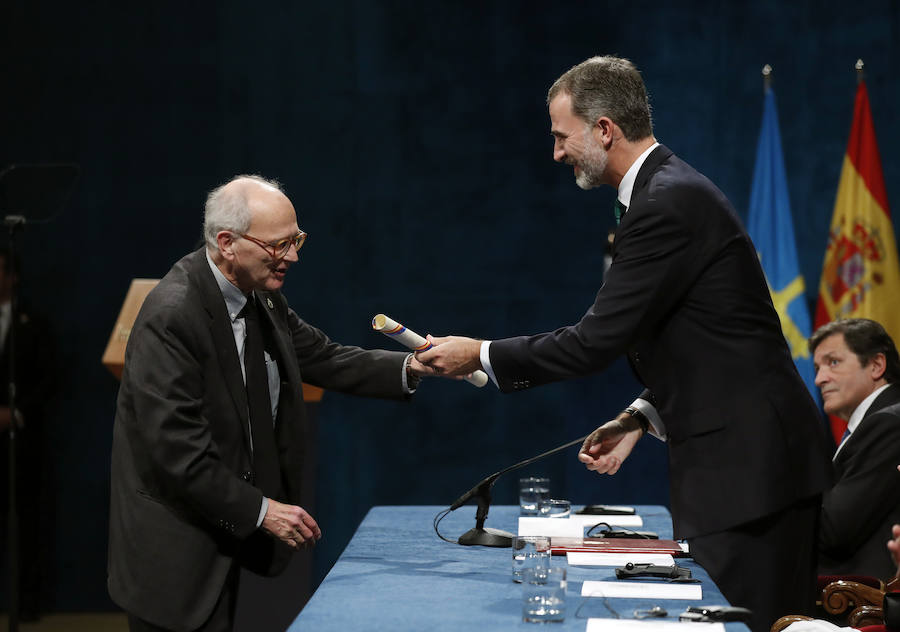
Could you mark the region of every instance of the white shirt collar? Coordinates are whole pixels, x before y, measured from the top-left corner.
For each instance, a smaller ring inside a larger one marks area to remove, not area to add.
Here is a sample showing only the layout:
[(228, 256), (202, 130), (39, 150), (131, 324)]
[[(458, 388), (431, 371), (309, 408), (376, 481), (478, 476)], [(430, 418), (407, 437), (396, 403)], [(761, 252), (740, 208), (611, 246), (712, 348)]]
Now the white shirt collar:
[(618, 188), (617, 198), (626, 208), (629, 206), (636, 177), (641, 167), (651, 152), (660, 145), (659, 142), (654, 142), (651, 146), (642, 153), (632, 164), (623, 176)]
[(229, 281), (215, 264), (211, 258), (207, 249), (206, 256), (209, 265), (215, 277), (218, 286), (222, 294), (231, 320), (234, 321), (247, 302), (247, 297), (235, 286)]

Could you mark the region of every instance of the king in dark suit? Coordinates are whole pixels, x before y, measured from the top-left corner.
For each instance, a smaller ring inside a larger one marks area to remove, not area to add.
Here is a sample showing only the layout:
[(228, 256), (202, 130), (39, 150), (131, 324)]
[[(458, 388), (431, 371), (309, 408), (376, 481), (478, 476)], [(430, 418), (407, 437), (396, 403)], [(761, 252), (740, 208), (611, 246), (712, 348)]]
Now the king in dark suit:
[(276, 183), (245, 175), (213, 191), (207, 200), (204, 231), (207, 246), (180, 259), (146, 299), (128, 341), (115, 421), (112, 455), (108, 591), (128, 614), (131, 630), (228, 630), (233, 624), (239, 567), (273, 575), (283, 568), (291, 550), (313, 544), (322, 534), (314, 519), (300, 505), (301, 474), (307, 430), (300, 380), (332, 390), (372, 397), (405, 398), (423, 368), (409, 354), (366, 350), (337, 344), (293, 313), (279, 289), (306, 236), (298, 227), (294, 208)]
[(869, 575), (885, 580), (894, 575), (897, 567), (883, 545), (893, 525), (900, 522), (900, 474), (896, 469), (900, 459), (900, 357), (893, 341), (880, 324), (869, 319), (845, 319), (826, 324), (811, 336), (809, 344), (816, 369), (816, 384), (821, 390), (826, 412), (848, 420), (848, 429), (833, 458), (836, 485), (824, 494), (821, 517), (819, 573), (825, 575)]
[(763, 632), (779, 615), (813, 609), (816, 527), (820, 495), (829, 483), (825, 438), (817, 409), (793, 364), (753, 246), (728, 200), (713, 184), (653, 138), (648, 99), (640, 74), (629, 60), (598, 56), (574, 67), (553, 83), (547, 99), (555, 143), (554, 160), (573, 166), (577, 185), (586, 189), (606, 184), (617, 188), (617, 226), (610, 268), (593, 304), (578, 323), (543, 334), (487, 342), (455, 337), (433, 339), (437, 346), (417, 357), (440, 374), (461, 374), (483, 367), (502, 391), (514, 391), (600, 371), (624, 353), (647, 390), (616, 419), (598, 428), (586, 441), (578, 458), (596, 472), (614, 474), (646, 430), (669, 443), (671, 507), (676, 537), (688, 539), (693, 556), (706, 568), (731, 604), (753, 609), (752, 630)]

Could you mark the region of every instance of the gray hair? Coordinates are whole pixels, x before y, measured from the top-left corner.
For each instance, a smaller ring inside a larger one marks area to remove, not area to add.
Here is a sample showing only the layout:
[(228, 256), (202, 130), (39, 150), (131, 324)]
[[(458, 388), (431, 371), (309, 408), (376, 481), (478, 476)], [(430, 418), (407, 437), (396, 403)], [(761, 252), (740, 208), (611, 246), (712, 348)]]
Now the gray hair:
[(208, 249), (218, 249), (217, 234), (221, 231), (228, 231), (238, 234), (245, 234), (249, 229), (252, 219), (246, 195), (246, 187), (236, 186), (228, 186), (239, 180), (250, 180), (273, 188), (283, 193), (282, 187), (277, 181), (269, 180), (257, 175), (239, 175), (234, 177), (228, 182), (216, 188), (209, 193), (205, 204), (204, 227), (204, 236)]
[(610, 56), (599, 56), (588, 59), (573, 67), (557, 79), (548, 91), (547, 105), (560, 94), (569, 94), (573, 113), (592, 127), (599, 118), (606, 116), (619, 126), (627, 140), (631, 142), (639, 141), (652, 135), (651, 109), (644, 84), (639, 72), (632, 62), (627, 59)]

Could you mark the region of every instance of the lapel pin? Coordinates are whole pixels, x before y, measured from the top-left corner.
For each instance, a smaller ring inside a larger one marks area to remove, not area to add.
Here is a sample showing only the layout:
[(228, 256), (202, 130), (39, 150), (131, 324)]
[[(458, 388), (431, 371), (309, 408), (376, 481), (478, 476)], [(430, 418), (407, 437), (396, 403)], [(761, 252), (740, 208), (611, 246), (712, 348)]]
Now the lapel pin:
[(271, 298), (267, 297), (266, 299), (267, 305), (269, 308), (270, 309), (274, 309), (274, 306), (272, 301)]

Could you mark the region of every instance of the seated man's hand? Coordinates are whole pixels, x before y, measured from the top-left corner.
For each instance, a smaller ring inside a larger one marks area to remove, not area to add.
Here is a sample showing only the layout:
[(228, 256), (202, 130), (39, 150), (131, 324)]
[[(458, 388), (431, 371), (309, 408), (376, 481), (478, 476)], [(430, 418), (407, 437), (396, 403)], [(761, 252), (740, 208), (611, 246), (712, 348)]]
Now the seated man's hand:
[(900, 524), (895, 524), (892, 528), (892, 533), (893, 539), (888, 542), (887, 546), (892, 556), (895, 563), (898, 567), (897, 577), (900, 577)]
[(282, 541), (292, 548), (297, 549), (314, 545), (321, 537), (321, 532), (315, 520), (302, 507), (281, 503), (269, 498), (266, 514), (261, 525), (264, 530)]
[(458, 336), (434, 337), (429, 334), (425, 338), (435, 346), (425, 351), (416, 352), (415, 356), (418, 361), (432, 370), (434, 374), (450, 377), (457, 376), (464, 376), (482, 368), (480, 358), (480, 350), (482, 341)]
[(584, 442), (578, 455), (578, 459), (586, 465), (587, 469), (598, 473), (615, 474), (619, 469), (624, 461), (628, 457), (643, 433), (639, 422), (626, 413), (622, 413), (614, 420), (610, 421), (596, 429)]

